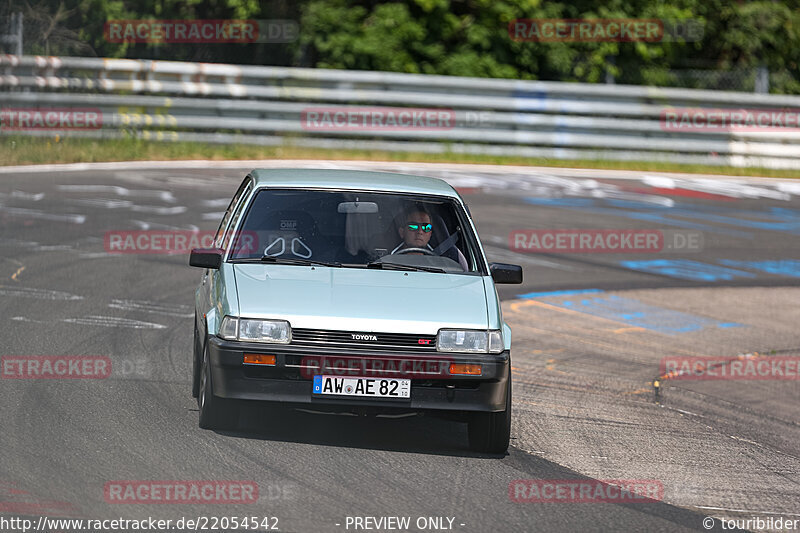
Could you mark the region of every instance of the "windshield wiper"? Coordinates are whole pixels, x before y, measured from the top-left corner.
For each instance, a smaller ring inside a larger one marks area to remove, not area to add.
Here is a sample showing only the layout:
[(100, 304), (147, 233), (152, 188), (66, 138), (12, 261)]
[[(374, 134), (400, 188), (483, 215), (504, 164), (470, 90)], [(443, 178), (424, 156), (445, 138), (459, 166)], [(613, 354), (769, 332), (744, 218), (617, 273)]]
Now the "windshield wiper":
[(235, 262), (252, 262), (269, 263), (293, 265), (337, 267), (342, 267), (341, 263), (335, 262), (327, 262), (315, 260), (300, 258), (266, 256), (266, 255), (260, 258), (245, 258), (233, 261)]
[(367, 264), (366, 267), (369, 268), (385, 269), (390, 270), (401, 270), (420, 271), (436, 273), (443, 273), (447, 272), (443, 269), (435, 267), (421, 266), (375, 261)]
[(244, 258), (233, 260), (234, 263), (268, 263), (281, 264), (311, 266), (317, 266), (359, 268), (370, 268), (392, 270), (419, 271), (437, 273), (447, 273), (444, 269), (434, 267), (410, 265), (375, 261), (365, 264), (343, 264), (339, 262), (328, 262), (299, 258), (267, 256), (259, 258)]

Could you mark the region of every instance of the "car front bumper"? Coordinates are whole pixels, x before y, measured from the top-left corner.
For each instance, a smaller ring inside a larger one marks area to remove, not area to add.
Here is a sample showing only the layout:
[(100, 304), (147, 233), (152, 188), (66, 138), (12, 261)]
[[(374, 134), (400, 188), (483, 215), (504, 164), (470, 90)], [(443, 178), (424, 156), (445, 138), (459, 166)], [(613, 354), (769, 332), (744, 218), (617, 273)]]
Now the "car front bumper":
[[(497, 412), (505, 409), (507, 385), (510, 375), (510, 355), (508, 351), (499, 354), (409, 353), (313, 348), (288, 345), (271, 345), (227, 341), (209, 335), (208, 342), (213, 395), (225, 398), (294, 404), (308, 409), (339, 410), (363, 409), (378, 412), (447, 411)], [(330, 369), (339, 361), (346, 361), (346, 366), (332, 374), (347, 377), (361, 376), (411, 379), (411, 399), (318, 396), (312, 394), (312, 375), (322, 373), (312, 365), (324, 357)], [(481, 376), (450, 376), (449, 363), (481, 364)], [(275, 355), (276, 366), (244, 365), (244, 353)], [(404, 369), (402, 372), (382, 371), (378, 374), (363, 371), (364, 368)]]

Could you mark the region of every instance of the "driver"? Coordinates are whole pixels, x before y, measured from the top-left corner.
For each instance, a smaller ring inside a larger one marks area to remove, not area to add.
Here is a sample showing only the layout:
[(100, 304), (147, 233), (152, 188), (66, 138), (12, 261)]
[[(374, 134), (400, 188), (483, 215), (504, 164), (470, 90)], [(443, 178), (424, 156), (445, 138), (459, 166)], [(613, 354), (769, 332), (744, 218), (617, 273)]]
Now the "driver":
[[(431, 239), (433, 228), (430, 215), (424, 207), (420, 205), (416, 205), (407, 211), (404, 218), (405, 224), (398, 228), (399, 237), (404, 240), (389, 253), (394, 254), (401, 250), (408, 248), (415, 248), (429, 250), (432, 255), (437, 255), (435, 249), (428, 243)], [(453, 254), (451, 258), (447, 253), (446, 255), (450, 258), (458, 262), (464, 272), (469, 271), (469, 267), (465, 257), (455, 246), (451, 246), (451, 250)], [(425, 255), (421, 252), (409, 252), (409, 255)]]
[[(422, 248), (430, 250), (432, 253), (433, 249), (429, 244), (433, 229), (430, 216), (422, 206), (416, 206), (405, 213), (405, 224), (397, 229), (402, 242), (389, 253), (395, 254), (398, 250), (406, 248)], [(421, 254), (418, 252), (412, 252), (412, 253)]]

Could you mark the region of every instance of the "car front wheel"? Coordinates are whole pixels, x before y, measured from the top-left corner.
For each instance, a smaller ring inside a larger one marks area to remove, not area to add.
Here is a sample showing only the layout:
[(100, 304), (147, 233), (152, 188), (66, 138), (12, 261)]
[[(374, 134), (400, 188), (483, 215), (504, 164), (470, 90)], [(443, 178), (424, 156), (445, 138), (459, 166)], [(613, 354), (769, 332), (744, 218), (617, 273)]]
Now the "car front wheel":
[(505, 453), (509, 445), (511, 424), (511, 377), (509, 372), (507, 384), (507, 397), (504, 411), (489, 413), (473, 413), (468, 422), (468, 433), (470, 448), (474, 451), (489, 453)]
[(194, 327), (193, 349), (192, 362), (192, 397), (198, 399), (200, 387), (200, 371), (201, 367), (200, 352), (197, 347), (200, 345), (200, 339), (197, 327), (197, 316), (195, 316)]
[(238, 423), (238, 411), (233, 400), (218, 397), (213, 394), (208, 348), (206, 344), (203, 354), (202, 366), (200, 373), (199, 394), (197, 399), (199, 408), (199, 427), (205, 429), (232, 429), (236, 427)]

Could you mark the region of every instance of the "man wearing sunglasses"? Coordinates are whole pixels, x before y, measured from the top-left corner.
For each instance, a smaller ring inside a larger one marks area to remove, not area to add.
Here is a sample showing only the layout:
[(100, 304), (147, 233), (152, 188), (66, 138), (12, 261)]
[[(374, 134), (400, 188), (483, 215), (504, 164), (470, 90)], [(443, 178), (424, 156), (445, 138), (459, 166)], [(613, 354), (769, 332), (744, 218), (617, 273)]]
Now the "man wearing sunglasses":
[(389, 253), (393, 253), (392, 254), (403, 248), (424, 248), (433, 251), (433, 248), (429, 244), (431, 237), (433, 228), (430, 215), (422, 209), (412, 209), (407, 212), (405, 216), (405, 224), (398, 229), (398, 233), (403, 241)]

